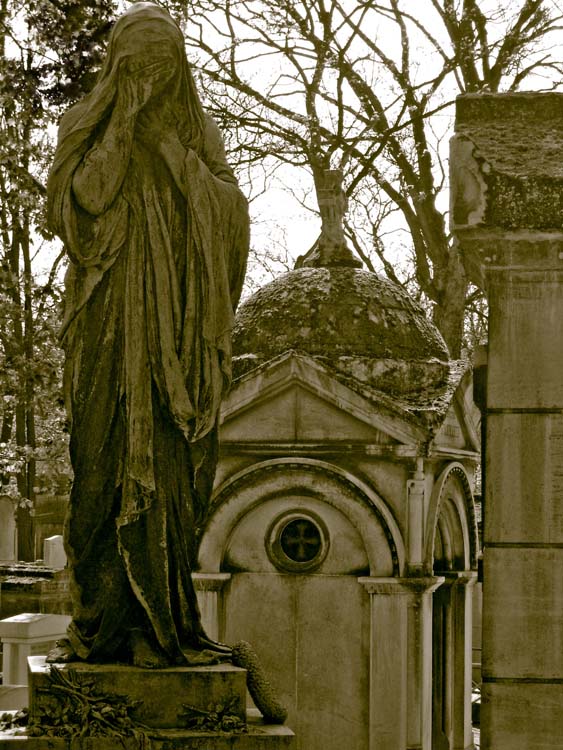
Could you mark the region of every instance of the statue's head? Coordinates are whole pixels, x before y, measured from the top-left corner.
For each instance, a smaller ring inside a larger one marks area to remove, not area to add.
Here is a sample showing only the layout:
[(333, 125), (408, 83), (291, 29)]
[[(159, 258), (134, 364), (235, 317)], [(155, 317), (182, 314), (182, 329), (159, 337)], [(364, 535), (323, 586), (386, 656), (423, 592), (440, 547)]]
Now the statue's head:
[(162, 95), (168, 99), (189, 143), (199, 152), (203, 147), (203, 137), (205, 116), (186, 55), (184, 38), (181, 30), (167, 10), (154, 3), (145, 1), (133, 3), (116, 21), (110, 36), (106, 58), (94, 87), (90, 93), (73, 108), (71, 116), (67, 117), (61, 127), (60, 137), (64, 138), (72, 133), (73, 142), (84, 143), (98, 127), (111, 113), (118, 97), (123, 76), (133, 76), (150, 87), (149, 99), (155, 107), (160, 106)]
[(117, 19), (110, 38), (108, 53), (109, 67), (115, 71), (119, 68), (120, 74), (150, 79), (155, 94), (167, 88), (167, 84), (177, 75), (181, 65), (185, 61), (184, 40), (180, 29), (167, 10), (151, 2), (138, 2), (131, 5), (128, 10)]
[(130, 6), (120, 17), (116, 23), (120, 23), (124, 19), (136, 19), (147, 18), (160, 19), (166, 21), (174, 26), (179, 30), (179, 28), (167, 10), (153, 2), (146, 2), (133, 2)]
[(184, 41), (182, 32), (167, 10), (151, 2), (136, 2), (130, 8), (117, 19), (110, 38), (110, 46), (119, 47), (123, 55), (125, 47), (130, 47), (132, 52), (141, 53), (160, 44), (165, 47), (173, 47), (184, 51)]

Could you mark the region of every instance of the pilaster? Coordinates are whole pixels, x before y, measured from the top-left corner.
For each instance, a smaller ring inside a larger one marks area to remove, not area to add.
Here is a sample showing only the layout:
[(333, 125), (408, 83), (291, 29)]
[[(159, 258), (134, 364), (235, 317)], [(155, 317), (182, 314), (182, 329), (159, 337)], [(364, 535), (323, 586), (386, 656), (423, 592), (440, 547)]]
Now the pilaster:
[(192, 578), (196, 592), (203, 626), (206, 633), (212, 640), (220, 641), (224, 636), (224, 598), (226, 587), (230, 581), (231, 573), (193, 573)]
[(453, 573), (448, 576), (452, 584), (451, 598), (452, 602), (453, 669), (454, 676), (452, 701), (454, 709), (453, 713), (452, 734), (452, 750), (467, 750), (473, 746), (471, 692), (472, 694), (472, 631), (473, 609), (473, 589), (477, 579), (477, 572), (472, 570)]

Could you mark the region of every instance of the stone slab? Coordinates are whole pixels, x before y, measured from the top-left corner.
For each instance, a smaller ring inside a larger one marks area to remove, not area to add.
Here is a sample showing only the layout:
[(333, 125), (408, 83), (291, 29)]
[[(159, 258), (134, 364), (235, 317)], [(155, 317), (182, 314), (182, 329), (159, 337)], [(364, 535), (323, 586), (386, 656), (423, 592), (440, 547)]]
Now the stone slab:
[(563, 679), (563, 651), (560, 647), (563, 639), (563, 548), (528, 548), (520, 546), (512, 548), (484, 548), (483, 624), (483, 655), (482, 668), (484, 677), (532, 679)]
[(563, 328), (557, 322), (563, 318), (563, 280), (552, 271), (528, 273), (511, 270), (509, 278), (498, 279), (489, 289), (489, 296), (496, 301), (491, 307), (489, 317), (489, 347), (487, 405), (489, 409), (506, 408), (546, 409), (563, 407), (563, 379), (561, 373), (563, 362)]
[(487, 484), (485, 542), (502, 542), (563, 543), (563, 414), (490, 414), (487, 419)]
[(31, 613), (22, 613), (0, 621), (0, 640), (12, 642), (22, 642), (32, 639), (39, 641), (48, 641), (62, 637), (65, 633), (71, 618), (66, 615)]
[[(355, 750), (368, 748), (369, 710), (369, 648), (370, 626), (369, 596), (353, 576), (261, 574), (255, 573), (237, 573), (232, 579), (229, 593), (225, 640), (234, 643), (243, 638), (254, 644), (265, 672), (271, 679), (276, 697), (288, 711), (288, 724), (295, 732), (302, 750), (322, 750), (336, 748)], [(273, 618), (272, 612), (285, 613)]]
[[(92, 683), (92, 691), (101, 695), (114, 695), (142, 702), (131, 714), (134, 720), (148, 727), (161, 729), (182, 727), (180, 716), (184, 713), (184, 703), (202, 711), (218, 704), (225, 705), (233, 699), (232, 713), (244, 720), (246, 709), (246, 670), (227, 664), (199, 667), (179, 667), (150, 670), (121, 665), (101, 665), (78, 662), (58, 666), (66, 675), (72, 670), (72, 679), (79, 684), (87, 681)], [(48, 713), (57, 703), (57, 697), (50, 693), (49, 665), (45, 663), (45, 657), (30, 657), (28, 661), (30, 673), (30, 715), (32, 719), (42, 713)]]
[(482, 687), (481, 702), (481, 747), (485, 750), (545, 750), (563, 747), (563, 683), (484, 683)]
[[(150, 732), (150, 750), (293, 750), (295, 737), (291, 729), (282, 725), (267, 725), (253, 711), (248, 714), (248, 732), (243, 734), (199, 732), (190, 732), (183, 730), (163, 730)], [(0, 732), (0, 750), (118, 750), (147, 750), (146, 743), (133, 738), (120, 738), (116, 748), (116, 738), (90, 738), (80, 741), (61, 738), (17, 736), (14, 732)]]

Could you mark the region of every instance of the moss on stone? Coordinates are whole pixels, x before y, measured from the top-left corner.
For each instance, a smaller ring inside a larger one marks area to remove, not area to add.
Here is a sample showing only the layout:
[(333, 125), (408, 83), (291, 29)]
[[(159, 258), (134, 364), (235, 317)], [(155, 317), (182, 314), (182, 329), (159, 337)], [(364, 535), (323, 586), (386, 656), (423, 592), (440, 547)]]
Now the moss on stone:
[(296, 350), (331, 361), (348, 356), (377, 359), (411, 360), (448, 359), (447, 347), (438, 331), (426, 317), (423, 311), (400, 286), (367, 271), (343, 268), (303, 268), (289, 272), (262, 288), (239, 308), (233, 336), (233, 352), (235, 356), (255, 355), (257, 362), (263, 362), (285, 351)]

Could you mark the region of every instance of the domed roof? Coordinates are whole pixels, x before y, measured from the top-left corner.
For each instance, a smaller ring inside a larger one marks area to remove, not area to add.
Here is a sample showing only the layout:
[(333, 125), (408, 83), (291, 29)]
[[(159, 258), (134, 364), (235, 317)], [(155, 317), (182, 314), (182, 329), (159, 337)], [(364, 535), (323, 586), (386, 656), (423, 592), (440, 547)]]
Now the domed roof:
[(285, 274), (260, 289), (239, 307), (233, 334), (233, 352), (236, 375), (291, 350), (301, 352), (373, 387), (404, 393), (445, 377), (444, 365), (449, 361), (448, 350), (438, 330), (427, 318), (422, 308), (398, 285), (373, 273), (353, 268), (304, 267)]
[(438, 330), (426, 317), (421, 307), (411, 299), (402, 287), (371, 272), (347, 268), (302, 268), (287, 273), (260, 289), (240, 306), (233, 334), (233, 355), (253, 354), (263, 361), (290, 349), (301, 351), (314, 356), (332, 357), (348, 355), (381, 359), (412, 360), (435, 358), (441, 360), (449, 360), (448, 350)]

